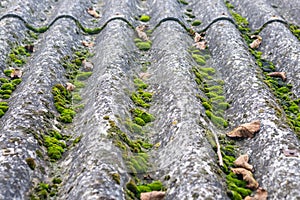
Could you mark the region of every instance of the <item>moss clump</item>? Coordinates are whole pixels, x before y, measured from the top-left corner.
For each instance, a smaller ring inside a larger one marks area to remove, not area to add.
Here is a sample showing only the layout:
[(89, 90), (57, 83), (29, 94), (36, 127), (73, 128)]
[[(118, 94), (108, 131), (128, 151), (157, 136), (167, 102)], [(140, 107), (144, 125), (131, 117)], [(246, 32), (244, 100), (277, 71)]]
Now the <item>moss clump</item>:
[(44, 142), (44, 146), (47, 147), (47, 152), (49, 157), (54, 160), (57, 160), (61, 158), (63, 153), (64, 153), (64, 149), (66, 148), (66, 144), (61, 140), (57, 139), (61, 137), (54, 136), (50, 136), (44, 135), (43, 138)]
[(189, 3), (184, 0), (178, 0), (178, 2), (184, 5), (189, 5), (187, 4)]
[(150, 114), (143, 110), (136, 108), (137, 109), (132, 109), (131, 112), (133, 115), (133, 116), (141, 119), (146, 123), (147, 123), (151, 122), (155, 120), (154, 116)]
[(58, 184), (62, 183), (62, 180), (59, 178), (53, 178), (52, 181), (53, 184)]
[(299, 41), (300, 39), (300, 27), (296, 26), (298, 25), (290, 24), (289, 27), (290, 31), (298, 38)]
[(222, 128), (223, 126), (224, 128), (228, 127), (228, 122), (221, 117), (215, 116), (211, 111), (207, 110), (205, 112), (206, 114), (213, 123), (215, 125), (218, 127)]
[(77, 80), (82, 81), (88, 79), (92, 74), (92, 72), (78, 72), (77, 77), (76, 75)]
[(8, 83), (10, 81), (6, 78), (0, 78), (0, 82), (3, 83)]
[(15, 88), (13, 84), (11, 83), (3, 83), (1, 86), (1, 90), (14, 90)]
[(205, 65), (206, 63), (204, 56), (196, 54), (192, 54), (193, 59), (197, 62), (197, 64), (201, 65)]
[(70, 92), (66, 90), (66, 89), (63, 85), (59, 84), (56, 84), (52, 89), (52, 93), (54, 97), (54, 104), (57, 110), (60, 114), (58, 120), (64, 123), (71, 123), (76, 113), (71, 106), (72, 98), (72, 96)]
[(143, 14), (143, 16), (142, 14), (139, 20), (143, 22), (148, 22), (150, 20), (150, 16), (146, 15)]
[(152, 44), (151, 41), (140, 41), (142, 42), (137, 42), (135, 43), (138, 49), (143, 51), (147, 51), (151, 48)]
[(147, 89), (148, 88), (148, 84), (144, 83), (141, 79), (137, 78), (134, 79), (134, 84), (137, 89), (142, 90)]
[(208, 67), (202, 67), (198, 69), (200, 70), (199, 71), (206, 73), (210, 75), (214, 75), (216, 72), (214, 68)]
[(138, 124), (133, 122), (130, 120), (126, 120), (125, 125), (127, 129), (131, 132), (136, 134), (143, 135), (144, 133), (143, 128), (142, 130), (142, 126), (138, 125)]
[(8, 57), (7, 63), (11, 66), (15, 65), (20, 66), (24, 65), (26, 62), (26, 57), (29, 57), (30, 55), (30, 54), (26, 49), (25, 47), (21, 46), (17, 46), (13, 48), (9, 54)]
[(58, 187), (56, 183), (52, 183), (50, 184), (42, 182), (35, 187), (33, 191), (30, 195), (30, 199), (32, 200), (49, 199), (57, 194), (58, 190), (57, 189)]
[(199, 20), (194, 20), (191, 25), (193, 26), (197, 26), (201, 25), (201, 21)]
[(112, 179), (118, 184), (120, 185), (120, 175), (117, 173), (113, 173), (112, 175)]
[(33, 170), (36, 168), (36, 164), (33, 158), (26, 158), (25, 160), (28, 166)]

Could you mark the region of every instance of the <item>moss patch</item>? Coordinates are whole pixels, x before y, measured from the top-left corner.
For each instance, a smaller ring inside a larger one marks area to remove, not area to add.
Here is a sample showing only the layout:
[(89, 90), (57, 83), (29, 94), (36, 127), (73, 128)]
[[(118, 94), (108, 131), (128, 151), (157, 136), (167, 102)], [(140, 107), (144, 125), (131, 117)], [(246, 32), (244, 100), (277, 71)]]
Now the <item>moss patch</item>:
[(207, 55), (207, 50), (200, 50), (192, 48), (188, 51), (192, 52), (192, 56), (199, 66), (194, 66), (192, 70), (195, 75), (195, 80), (199, 87), (205, 94), (206, 97), (199, 97), (204, 108), (205, 108), (207, 117), (211, 120), (213, 124), (219, 128), (225, 128), (228, 126), (228, 122), (224, 118), (224, 112), (228, 109), (230, 105), (225, 100), (223, 88), (224, 82), (220, 80), (214, 78), (216, 72), (214, 68), (208, 67), (202, 67), (205, 63), (205, 55)]
[(150, 16), (146, 15), (142, 14), (144, 15), (140, 15), (142, 16), (138, 19), (143, 22), (148, 22), (150, 20)]

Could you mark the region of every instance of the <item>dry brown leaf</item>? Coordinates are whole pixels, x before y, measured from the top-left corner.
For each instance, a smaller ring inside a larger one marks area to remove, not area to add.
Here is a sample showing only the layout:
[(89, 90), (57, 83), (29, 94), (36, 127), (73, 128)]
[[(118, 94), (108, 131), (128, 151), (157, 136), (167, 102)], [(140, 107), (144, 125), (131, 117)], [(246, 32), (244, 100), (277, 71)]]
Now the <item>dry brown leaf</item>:
[(69, 91), (73, 91), (75, 89), (75, 85), (74, 85), (71, 83), (67, 82), (66, 85), (66, 89)]
[(287, 77), (286, 76), (286, 72), (272, 72), (266, 75), (273, 77), (278, 77), (282, 79), (284, 81), (286, 81)]
[(140, 25), (136, 27), (136, 31), (138, 35), (139, 38), (145, 41), (148, 41), (149, 39), (147, 35), (144, 31), (146, 30), (147, 26), (145, 25)]
[(239, 138), (243, 137), (247, 137), (251, 138), (255, 136), (253, 135), (260, 130), (260, 121), (258, 120), (256, 120), (249, 123), (246, 123), (239, 126), (232, 131), (226, 134), (229, 137), (239, 137)]
[(243, 180), (245, 180), (248, 184), (246, 186), (247, 188), (254, 189), (258, 188), (259, 184), (258, 183), (254, 178), (252, 172), (246, 169), (242, 168), (231, 168), (231, 169), (234, 174), (238, 174), (243, 176)]
[(82, 41), (83, 46), (88, 47), (93, 47), (94, 45), (94, 43), (92, 42)]
[(249, 157), (246, 153), (245, 155), (241, 155), (235, 160), (233, 164), (237, 167), (242, 167), (248, 170), (253, 171), (253, 166), (248, 163), (249, 159)]
[(22, 70), (18, 68), (16, 68), (12, 70), (11, 75), (10, 73), (11, 78), (21, 78), (23, 74)]
[(82, 66), (85, 71), (92, 71), (93, 69), (93, 64), (92, 63), (85, 60), (82, 61)]
[(204, 38), (200, 35), (202, 34), (200, 34), (196, 32), (195, 31), (194, 38), (194, 42), (197, 43), (198, 42), (202, 39)]
[(100, 16), (96, 10), (93, 9), (95, 8), (90, 7), (92, 8), (88, 8), (87, 11), (90, 15), (96, 18), (100, 18)]
[(257, 49), (260, 45), (262, 41), (262, 37), (258, 35), (253, 35), (251, 36), (252, 40), (253, 38), (257, 38), (250, 44), (250, 48), (255, 49)]
[(152, 74), (148, 73), (143, 72), (139, 74), (139, 76), (140, 78), (146, 80), (144, 79), (148, 79), (151, 75)]
[(143, 200), (160, 200), (164, 199), (165, 195), (165, 192), (161, 191), (151, 191), (153, 192), (149, 192), (141, 193), (140, 195), (140, 199)]
[(244, 200), (267, 200), (268, 194), (268, 193), (265, 189), (261, 188), (258, 188), (255, 195), (253, 197), (247, 196), (246, 196)]
[(197, 42), (194, 44), (192, 45), (199, 49), (202, 50), (206, 49), (206, 41), (200, 41), (202, 42)]

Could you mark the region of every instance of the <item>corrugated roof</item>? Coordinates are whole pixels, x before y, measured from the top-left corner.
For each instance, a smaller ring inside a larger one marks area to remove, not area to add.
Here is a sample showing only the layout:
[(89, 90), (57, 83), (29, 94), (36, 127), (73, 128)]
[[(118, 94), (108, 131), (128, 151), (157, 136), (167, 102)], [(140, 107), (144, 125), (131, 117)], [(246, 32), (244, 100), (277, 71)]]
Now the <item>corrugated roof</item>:
[[(165, 192), (165, 199), (239, 199), (260, 194), (260, 189), (250, 187), (250, 182), (234, 175), (229, 169), (233, 167), (233, 162), (240, 154), (247, 154), (250, 159), (249, 163), (254, 166), (253, 177), (268, 194), (268, 199), (300, 199), (300, 150), (299, 146), (300, 126), (300, 83), (299, 2), (288, 0), (257, 1), (187, 0), (168, 0), (160, 2), (153, 0), (99, 1), (39, 1), (35, 0), (17, 1), (6, 0), (0, 2), (0, 79), (1, 83), (0, 120), (0, 199), (128, 199), (141, 198), (142, 193), (157, 190)], [(254, 120), (260, 120), (260, 131), (252, 138), (232, 139), (224, 135), (236, 127)], [(216, 140), (220, 143), (224, 166), (218, 161)], [(268, 76), (269, 72), (285, 72), (287, 79)], [(261, 36), (262, 40), (258, 48), (249, 48), (250, 43)], [(140, 28), (138, 33), (135, 28), (140, 25), (147, 25)], [(195, 41), (195, 32), (199, 33), (199, 39)], [(23, 74), (17, 74), (17, 70), (21, 70)]]

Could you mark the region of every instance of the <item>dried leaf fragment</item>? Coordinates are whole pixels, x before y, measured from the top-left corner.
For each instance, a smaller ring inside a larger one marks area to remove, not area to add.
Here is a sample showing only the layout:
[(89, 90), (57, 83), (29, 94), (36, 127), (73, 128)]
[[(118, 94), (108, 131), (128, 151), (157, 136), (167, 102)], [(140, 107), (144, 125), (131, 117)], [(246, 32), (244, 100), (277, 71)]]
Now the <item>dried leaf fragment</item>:
[(66, 89), (69, 91), (73, 91), (75, 89), (75, 85), (74, 85), (71, 83), (67, 82), (66, 85)]
[(202, 50), (206, 49), (206, 41), (199, 41), (201, 42), (197, 42), (192, 45), (199, 49)]
[(82, 61), (82, 66), (85, 71), (92, 71), (93, 69), (93, 64), (92, 63), (85, 60)]
[(254, 189), (258, 188), (259, 184), (258, 183), (254, 178), (252, 172), (246, 169), (242, 168), (231, 168), (231, 169), (234, 174), (241, 175), (243, 176), (243, 180), (245, 180), (248, 184), (246, 186), (247, 188)]
[(266, 75), (273, 77), (278, 77), (282, 79), (282, 81), (284, 81), (285, 82), (287, 78), (286, 76), (286, 72), (272, 72)]
[(137, 26), (135, 30), (136, 30), (137, 33), (139, 38), (145, 41), (149, 41), (149, 39), (146, 33), (144, 32), (147, 27), (146, 25), (140, 25), (138, 26)]
[(146, 79), (147, 79), (152, 75), (149, 73), (143, 72), (139, 74), (139, 76), (140, 78), (145, 80)]
[(141, 193), (140, 198), (142, 200), (162, 200), (165, 196), (165, 192), (161, 191), (151, 191), (153, 192), (149, 192)]
[(250, 44), (250, 48), (255, 49), (257, 49), (260, 45), (262, 41), (262, 37), (258, 35), (253, 35), (251, 36), (252, 40), (253, 38), (257, 38)]
[(260, 188), (257, 189), (256, 193), (253, 197), (247, 196), (246, 196), (244, 200), (267, 200), (268, 194), (268, 192), (264, 189), (260, 187)]
[(248, 163), (249, 159), (249, 157), (246, 153), (245, 155), (241, 155), (232, 163), (237, 167), (242, 167), (250, 171), (253, 171), (253, 166)]
[(94, 45), (94, 43), (92, 42), (82, 41), (82, 45), (86, 47), (93, 47)]
[(247, 137), (251, 138), (255, 136), (253, 135), (260, 130), (260, 121), (258, 120), (256, 120), (249, 123), (246, 123), (239, 126), (232, 131), (225, 134), (229, 137), (236, 137), (240, 138), (243, 137)]
[(21, 78), (23, 73), (21, 69), (17, 68), (16, 68), (12, 70), (11, 75), (10, 73), (11, 78)]
[(88, 8), (87, 11), (90, 15), (96, 18), (100, 18), (100, 16), (96, 10), (93, 9), (95, 8), (90, 7), (92, 8)]
[(196, 43), (203, 39), (204, 39), (201, 34), (200, 34), (196, 32), (195, 31), (194, 38), (194, 42)]

